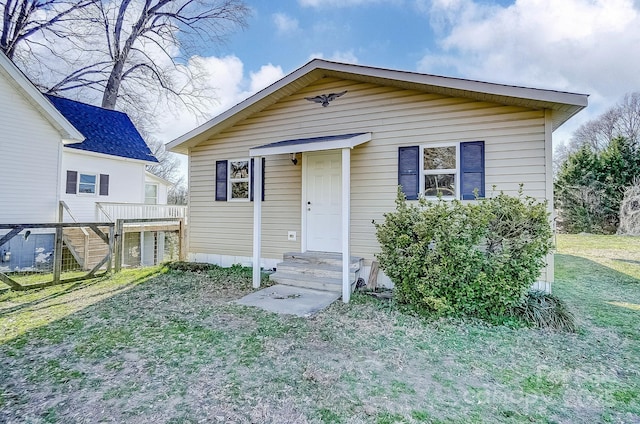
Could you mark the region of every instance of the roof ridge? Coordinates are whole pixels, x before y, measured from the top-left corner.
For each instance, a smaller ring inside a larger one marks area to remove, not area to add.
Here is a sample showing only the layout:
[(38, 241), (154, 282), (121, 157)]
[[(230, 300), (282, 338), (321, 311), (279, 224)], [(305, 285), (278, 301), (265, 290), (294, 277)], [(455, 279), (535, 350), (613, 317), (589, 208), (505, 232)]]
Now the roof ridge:
[(97, 106), (92, 104), (77, 100), (72, 99), (58, 95), (47, 93), (42, 93), (47, 97), (53, 97), (64, 100), (80, 104), (84, 106), (86, 106), (102, 110), (109, 112), (117, 113), (125, 115), (130, 118), (126, 112), (120, 111), (115, 109), (111, 109), (100, 106)]
[[(354, 63), (342, 62), (333, 60), (329, 60), (321, 58), (314, 58), (296, 70), (304, 68), (314, 62), (324, 62), (329, 64), (343, 66), (374, 70), (387, 72), (413, 75), (431, 77), (468, 82), (492, 85), (533, 90), (552, 92), (576, 95), (587, 95), (589, 94), (551, 88), (544, 88), (505, 82), (501, 82), (453, 76), (423, 72), (413, 70), (399, 69)], [(322, 69), (321, 65), (319, 68)]]

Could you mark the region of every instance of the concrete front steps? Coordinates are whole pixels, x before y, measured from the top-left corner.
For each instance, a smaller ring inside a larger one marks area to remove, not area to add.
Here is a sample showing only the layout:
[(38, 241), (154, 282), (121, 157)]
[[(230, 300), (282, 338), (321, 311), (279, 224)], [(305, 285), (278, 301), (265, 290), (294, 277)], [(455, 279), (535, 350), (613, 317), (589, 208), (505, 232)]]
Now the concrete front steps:
[[(342, 254), (338, 253), (309, 251), (307, 252), (291, 252), (283, 254), (283, 262), (276, 265), (276, 272), (270, 275), (270, 280), (285, 285), (334, 292), (342, 292)], [(350, 267), (349, 279), (353, 291), (363, 262), (363, 258), (351, 256), (350, 261)]]

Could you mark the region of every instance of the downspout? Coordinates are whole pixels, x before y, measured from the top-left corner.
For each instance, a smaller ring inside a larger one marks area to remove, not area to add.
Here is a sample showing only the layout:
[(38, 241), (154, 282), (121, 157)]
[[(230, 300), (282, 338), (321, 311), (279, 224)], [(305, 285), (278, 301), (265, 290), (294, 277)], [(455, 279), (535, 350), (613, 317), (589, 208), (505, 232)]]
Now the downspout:
[(58, 145), (57, 169), (56, 190), (56, 197), (55, 206), (54, 210), (58, 212), (57, 222), (63, 222), (63, 218), (64, 218), (62, 210), (60, 207), (61, 203), (61, 199), (62, 175), (63, 163), (62, 165), (63, 157), (63, 152), (64, 146), (62, 138)]

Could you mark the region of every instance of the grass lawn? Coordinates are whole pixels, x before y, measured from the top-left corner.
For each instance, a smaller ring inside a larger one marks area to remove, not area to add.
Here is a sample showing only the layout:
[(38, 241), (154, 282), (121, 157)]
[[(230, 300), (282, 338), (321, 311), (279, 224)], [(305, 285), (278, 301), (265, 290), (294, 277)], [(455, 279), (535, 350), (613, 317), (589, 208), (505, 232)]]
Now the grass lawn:
[(338, 302), (312, 319), (282, 316), (228, 303), (251, 291), (250, 270), (234, 269), (194, 273), (154, 269), (124, 272), (113, 278), (65, 285), (24, 293), (0, 292), (0, 422), (63, 423), (129, 422), (136, 423), (474, 423), (518, 422), (531, 423), (640, 423), (640, 238), (589, 236), (558, 236), (555, 293), (565, 299), (578, 320), (580, 332), (573, 334), (490, 326), (480, 322), (453, 320), (428, 320), (403, 314), (390, 304), (356, 294), (349, 306)]

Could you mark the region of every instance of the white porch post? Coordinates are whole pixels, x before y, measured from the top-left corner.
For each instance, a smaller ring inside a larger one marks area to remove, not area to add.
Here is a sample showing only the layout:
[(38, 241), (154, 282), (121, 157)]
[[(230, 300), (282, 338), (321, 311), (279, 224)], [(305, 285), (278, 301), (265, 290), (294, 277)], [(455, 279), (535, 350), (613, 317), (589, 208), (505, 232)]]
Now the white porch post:
[(254, 207), (253, 224), (253, 279), (253, 288), (259, 288), (261, 280), (261, 265), (260, 261), (261, 255), (261, 225), (262, 189), (263, 191), (262, 182), (262, 157), (254, 157), (254, 172), (253, 185), (254, 199), (253, 203)]
[(342, 158), (341, 162), (342, 168), (342, 191), (341, 189), (342, 201), (342, 253), (342, 299), (344, 303), (348, 303), (350, 299), (351, 289), (351, 285), (349, 280), (350, 268), (350, 156), (351, 148), (342, 148)]

